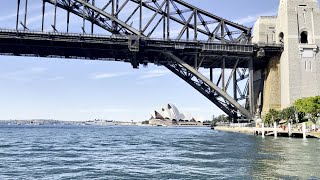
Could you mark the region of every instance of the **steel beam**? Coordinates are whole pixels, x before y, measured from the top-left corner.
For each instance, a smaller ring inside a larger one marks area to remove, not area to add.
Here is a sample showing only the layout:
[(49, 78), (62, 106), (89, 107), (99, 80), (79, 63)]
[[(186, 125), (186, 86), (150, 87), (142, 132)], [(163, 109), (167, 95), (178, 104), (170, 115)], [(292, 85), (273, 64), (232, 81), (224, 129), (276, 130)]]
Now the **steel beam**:
[(253, 114), (254, 114), (255, 109), (254, 106), (255, 102), (254, 104), (254, 87), (253, 72), (254, 71), (253, 66), (253, 60), (254, 59), (250, 58), (248, 63), (249, 69), (249, 85), (248, 83), (249, 87), (249, 101), (250, 113)]
[(83, 23), (82, 27), (83, 33), (86, 33), (85, 21), (86, 19), (85, 20), (86, 15), (85, 12), (86, 8), (87, 7), (83, 6), (83, 11), (82, 15), (83, 19)]
[(42, 8), (42, 24), (41, 28), (42, 32), (44, 31), (44, 27), (45, 15), (45, 1), (43, 1)]
[(27, 20), (28, 6), (28, 0), (25, 0), (25, 7), (24, 20), (24, 30), (27, 30)]
[[(91, 13), (92, 13), (92, 17), (91, 28), (91, 34), (95, 33), (94, 32), (94, 18), (95, 14), (93, 10)], [(92, 0), (92, 5), (95, 6), (95, 0)]]
[[(241, 40), (245, 39), (247, 40), (250, 38), (251, 28), (248, 28), (244, 26), (232, 22), (219, 17), (207, 12), (193, 6), (180, 0), (172, 0), (172, 2), (176, 2), (176, 3), (191, 9), (192, 10), (197, 12), (197, 16), (195, 17), (195, 21), (197, 21), (198, 16), (200, 19), (201, 15), (200, 14), (207, 16), (213, 20), (219, 22), (224, 22), (226, 26), (227, 25), (231, 26), (240, 31), (242, 31), (242, 35), (246, 34), (239, 39), (238, 38), (234, 40), (234, 43), (239, 43), (244, 42)], [(188, 24), (188, 27), (194, 29), (195, 33), (199, 32), (210, 37), (207, 39), (211, 39), (212, 36), (212, 32), (208, 31), (208, 26), (206, 25), (210, 23), (210, 21), (204, 21), (202, 17), (202, 22), (200, 23), (204, 24), (206, 30), (201, 29), (197, 28), (197, 24)], [(171, 17), (169, 18), (172, 20), (182, 25), (186, 25), (186, 22), (175, 17), (176, 16), (171, 16), (169, 15), (172, 14), (168, 10), (168, 8), (166, 12), (159, 12), (163, 15), (169, 16)], [(145, 2), (143, 6), (155, 12), (157, 11), (157, 8), (151, 6), (146, 3)], [(215, 34), (214, 38), (218, 40), (223, 40), (224, 35), (222, 37)], [(137, 0), (130, 0), (138, 4), (141, 1)], [(220, 24), (220, 25), (223, 29), (225, 26)], [(225, 41), (231, 42), (232, 41), (226, 40), (224, 38), (224, 42)], [(167, 1), (171, 1), (169, 0), (164, 0)], [(247, 41), (245, 42), (248, 43)]]
[[(155, 12), (154, 13), (152, 17), (150, 19), (146, 25), (143, 29), (142, 32), (145, 32), (146, 30), (155, 18), (159, 13), (161, 11), (162, 11), (163, 6), (165, 5), (165, 1), (157, 8), (159, 9)], [(162, 19), (160, 19), (156, 26), (153, 27), (157, 27), (161, 20)], [(141, 5), (142, 7), (142, 4)]]
[[(143, 10), (145, 8), (152, 11), (156, 14), (163, 16), (162, 20), (165, 27), (163, 30), (165, 35), (164, 39), (174, 39), (170, 33), (171, 27), (171, 21), (174, 21), (182, 26), (178, 38), (180, 39), (182, 35), (186, 32), (186, 38), (189, 39), (189, 32), (192, 28), (194, 32), (194, 40), (198, 40), (198, 34), (200, 33), (207, 36), (209, 40), (215, 39), (223, 42), (234, 43), (249, 42), (243, 39), (249, 39), (251, 29), (224, 19), (202, 10), (180, 0), (162, 0), (166, 5), (164, 10), (159, 6), (158, 1), (147, 1), (143, 2), (142, 0), (125, 0), (119, 9), (119, 0), (109, 0), (107, 4), (102, 8), (95, 7), (94, 0), (89, 1), (85, 0), (72, 0), (73, 3), (71, 7), (66, 4), (67, 0), (59, 0), (57, 5), (55, 5), (56, 0), (43, 0), (77, 15), (83, 18), (84, 22), (82, 28), (85, 33), (85, 20), (87, 20), (94, 24), (101, 27), (114, 34), (127, 34), (145, 36), (150, 37), (160, 23), (156, 18), (151, 18), (147, 25), (144, 27), (142, 26)], [(132, 12), (127, 20), (121, 20), (125, 16), (117, 16), (124, 8), (124, 6), (129, 5), (129, 1), (137, 4), (137, 8), (131, 8)], [(138, 9), (140, 9), (139, 21), (139, 25), (138, 29), (133, 28), (128, 22)], [(151, 32), (145, 32), (146, 28), (151, 24), (154, 26)], [(184, 16), (189, 12), (193, 12), (193, 15), (189, 16), (188, 22)], [(106, 7), (112, 3), (111, 12), (106, 12)], [(233, 37), (234, 33), (239, 31), (240, 36)], [(235, 29), (232, 33), (227, 26), (235, 28)], [(175, 12), (170, 12), (170, 6), (174, 8)], [(177, 13), (181, 18), (172, 15)], [(207, 25), (215, 23), (214, 27), (209, 26)], [(82, 13), (79, 7), (83, 7)], [(225, 36), (229, 36), (229, 39), (225, 39)], [(111, 26), (107, 23), (111, 21)], [(221, 30), (221, 35), (217, 32)], [(199, 26), (203, 26), (205, 28), (200, 28)], [(152, 2), (155, 6), (151, 6)], [(192, 18), (194, 22), (191, 23)], [(91, 33), (93, 28), (91, 26)]]
[(197, 10), (194, 10), (194, 18), (193, 16), (194, 20), (194, 40), (197, 40), (198, 31), (197, 24), (198, 24), (197, 21), (197, 12), (198, 14)]
[(18, 30), (19, 26), (19, 20), (20, 6), (20, 2), (21, 4), (20, 0), (18, 0), (17, 3), (17, 10), (16, 23), (16, 30)]
[[(253, 117), (252, 113), (240, 105), (236, 100), (231, 97), (225, 92), (217, 86), (214, 84), (208, 79), (194, 68), (189, 65), (182, 60), (181, 59), (170, 52), (164, 52), (163, 54), (169, 58), (170, 58), (176, 62), (184, 68), (189, 70), (187, 71), (200, 80), (208, 87), (205, 88), (212, 89), (216, 92), (214, 93), (216, 93), (226, 101), (230, 103), (229, 105), (231, 105), (247, 118), (249, 119), (253, 118)], [(227, 114), (231, 115), (235, 113), (233, 112), (232, 112), (229, 110), (230, 112)], [(223, 110), (224, 108), (227, 109), (227, 107), (222, 108), (223, 107), (218, 107), (220, 108)]]
[(168, 65), (168, 64), (164, 66), (166, 67), (175, 74), (185, 81), (190, 85), (197, 90), (203, 95), (206, 97), (225, 113), (230, 116), (234, 116), (234, 112), (232, 110), (228, 109), (228, 107), (222, 104), (212, 93), (208, 93), (201, 85), (204, 85), (193, 81), (190, 79), (193, 77), (192, 73), (188, 71), (183, 71), (187, 69), (185, 69), (177, 64), (173, 65)]
[(140, 16), (139, 21), (139, 30), (141, 34), (142, 32), (142, 25), (143, 27), (142, 23), (143, 9), (142, 3), (143, 4), (142, 0), (140, 0), (139, 9), (140, 7), (139, 11), (140, 9), (139, 18)]
[(236, 69), (233, 73), (233, 97), (236, 101), (238, 99), (237, 96), (237, 86), (238, 88), (237, 79), (237, 74)]
[(57, 16), (56, 18), (57, 14), (57, 0), (55, 0), (54, 3), (54, 19), (53, 30), (56, 31), (56, 24)]
[(167, 0), (166, 8), (167, 12), (167, 30), (166, 28), (167, 34), (167, 39), (170, 39), (170, 0)]
[(221, 71), (222, 79), (222, 90), (226, 92), (225, 86), (226, 88), (225, 83), (225, 56), (223, 56), (222, 63)]
[[(74, 1), (79, 3), (97, 13), (111, 20), (122, 27), (129, 31), (135, 35), (144, 35), (139, 32), (139, 30), (134, 29), (134, 28), (117, 18), (111, 14), (107, 13), (108, 12), (103, 11), (95, 6), (83, 0), (74, 0)], [(49, 3), (54, 4), (55, 2), (55, 0), (47, 0)], [(60, 5), (61, 8), (65, 8), (67, 7), (63, 7), (65, 6)], [(84, 19), (86, 18), (84, 17), (83, 17)], [(105, 29), (108, 30), (110, 29)], [(77, 15), (79, 15), (78, 13)]]

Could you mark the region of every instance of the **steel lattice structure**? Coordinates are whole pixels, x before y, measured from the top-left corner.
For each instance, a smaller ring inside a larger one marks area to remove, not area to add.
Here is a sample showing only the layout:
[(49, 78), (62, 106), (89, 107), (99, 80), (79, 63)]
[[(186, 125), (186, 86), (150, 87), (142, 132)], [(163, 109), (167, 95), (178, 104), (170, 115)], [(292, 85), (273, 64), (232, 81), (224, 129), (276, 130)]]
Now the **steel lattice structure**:
[[(135, 69), (141, 64), (145, 65), (152, 63), (166, 67), (193, 87), (233, 119), (244, 118), (253, 119), (256, 107), (254, 100), (253, 77), (253, 70), (266, 67), (268, 56), (273, 56), (281, 51), (281, 47), (275, 46), (262, 46), (250, 44), (251, 29), (212, 14), (189, 4), (181, 0), (108, 0), (104, 1), (86, 0), (42, 0), (42, 19), (41, 30), (34, 32), (27, 27), (28, 0), (25, 0), (24, 19), (20, 22), (19, 16), (21, 0), (18, 0), (16, 31), (0, 29), (0, 53), (4, 55), (28, 56), (81, 59), (121, 61), (131, 63)], [(81, 33), (69, 33), (71, 15), (75, 15), (82, 20)], [(66, 22), (65, 33), (59, 32), (57, 25), (57, 9), (66, 11)], [(48, 3), (54, 10), (53, 22), (51, 26), (52, 32), (45, 32), (46, 12)], [(209, 79), (199, 72), (200, 68), (210, 69)], [(106, 35), (94, 35), (97, 28), (105, 30)], [(214, 70), (219, 71), (219, 77), (213, 78)], [(256, 57), (263, 53), (261, 58)], [(89, 28), (91, 32), (86, 32)]]
[[(94, 33), (94, 24), (114, 34), (129, 35), (137, 35), (147, 37), (152, 37), (153, 33), (158, 29), (162, 29), (163, 39), (180, 39), (185, 35), (187, 40), (189, 39), (198, 40), (198, 36), (201, 35), (205, 36), (208, 40), (213, 41), (237, 43), (249, 43), (250, 37), (251, 29), (227, 20), (200, 9), (180, 0), (107, 0), (103, 3), (98, 5), (95, 0), (43, 0), (43, 20), (44, 22), (45, 6), (46, 2), (60, 8), (64, 9), (68, 12), (67, 21), (67, 33), (69, 29), (70, 12), (84, 19), (83, 27), (85, 27), (85, 20), (90, 21), (91, 23), (91, 33)], [(173, 29), (178, 32), (176, 37), (172, 37), (170, 33)], [(137, 20), (137, 28), (133, 27), (133, 22)], [(146, 11), (148, 13), (145, 22), (144, 20), (144, 16)], [(136, 20), (131, 19), (136, 15), (140, 18)], [(54, 21), (53, 28), (56, 28), (56, 18)], [(175, 23), (175, 28), (170, 26)]]

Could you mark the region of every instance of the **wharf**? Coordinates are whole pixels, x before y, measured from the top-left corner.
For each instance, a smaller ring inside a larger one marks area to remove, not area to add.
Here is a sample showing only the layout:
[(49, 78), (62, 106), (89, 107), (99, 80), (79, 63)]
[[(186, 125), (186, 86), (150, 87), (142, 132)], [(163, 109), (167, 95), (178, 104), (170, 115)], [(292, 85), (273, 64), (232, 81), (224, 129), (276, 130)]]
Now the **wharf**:
[[(277, 134), (276, 136), (284, 137), (288, 137), (303, 138), (303, 132), (298, 130), (294, 130), (290, 132), (289, 131), (288, 129), (276, 128), (276, 132)], [(275, 136), (274, 128), (264, 128), (265, 137), (266, 136)], [(311, 132), (307, 132), (306, 134), (306, 138), (320, 138), (315, 134)], [(262, 128), (255, 128), (254, 130), (256, 133), (256, 135), (262, 135)]]
[[(262, 135), (262, 132), (264, 132), (264, 135), (267, 136), (275, 136), (274, 131), (276, 130), (277, 133), (276, 136), (283, 137), (303, 138), (303, 132), (295, 129), (293, 129), (290, 133), (288, 129), (277, 128), (266, 128), (247, 127), (239, 127), (221, 126), (217, 126), (216, 125), (215, 130), (222, 131), (240, 133), (251, 134), (258, 135)], [(306, 138), (320, 138), (320, 132), (307, 132), (306, 134)]]

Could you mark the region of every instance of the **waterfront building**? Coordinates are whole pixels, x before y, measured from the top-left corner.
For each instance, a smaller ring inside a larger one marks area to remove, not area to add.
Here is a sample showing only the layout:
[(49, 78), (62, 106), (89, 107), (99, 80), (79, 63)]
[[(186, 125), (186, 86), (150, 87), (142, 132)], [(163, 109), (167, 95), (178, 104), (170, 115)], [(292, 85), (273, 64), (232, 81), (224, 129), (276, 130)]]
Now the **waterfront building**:
[(172, 104), (168, 104), (159, 110), (154, 110), (154, 111), (151, 115), (151, 117), (149, 121), (149, 125), (156, 126), (169, 126), (173, 125), (188, 126), (202, 126), (203, 124), (202, 122), (198, 120), (194, 117), (188, 114), (180, 113), (179, 109), (174, 105)]

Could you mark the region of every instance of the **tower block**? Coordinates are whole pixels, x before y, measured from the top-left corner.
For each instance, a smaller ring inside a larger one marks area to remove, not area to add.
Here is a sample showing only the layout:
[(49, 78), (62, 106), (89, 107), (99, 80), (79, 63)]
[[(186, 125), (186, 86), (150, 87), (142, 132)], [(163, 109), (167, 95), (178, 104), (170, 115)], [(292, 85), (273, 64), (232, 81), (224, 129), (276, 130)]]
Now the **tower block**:
[(260, 17), (256, 23), (255, 23), (253, 35), (253, 43), (279, 44), (283, 44), (283, 53), (278, 57), (274, 57), (269, 60), (269, 64), (264, 70), (264, 83), (263, 102), (262, 115), (266, 113), (270, 108), (278, 109), (282, 109), (292, 105), (298, 99), (305, 97), (320, 95), (320, 57), (319, 53), (320, 39), (320, 11), (317, 0), (280, 0), (278, 16), (266, 17)]

